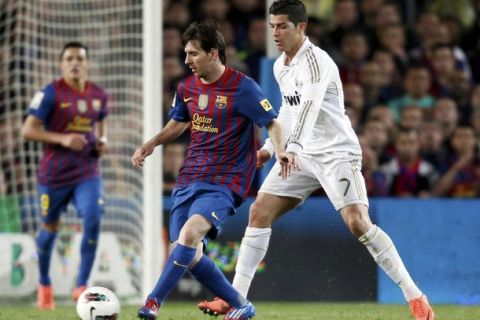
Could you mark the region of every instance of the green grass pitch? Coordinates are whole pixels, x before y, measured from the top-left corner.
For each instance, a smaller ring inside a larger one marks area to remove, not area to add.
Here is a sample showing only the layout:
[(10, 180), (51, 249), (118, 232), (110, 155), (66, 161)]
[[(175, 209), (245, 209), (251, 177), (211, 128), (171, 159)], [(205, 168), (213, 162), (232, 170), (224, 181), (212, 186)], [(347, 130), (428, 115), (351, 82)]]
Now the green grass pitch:
[[(257, 310), (257, 315), (253, 320), (382, 320), (407, 320), (412, 319), (407, 305), (381, 305), (373, 303), (298, 303), (286, 302), (266, 303), (258, 302), (254, 304)], [(14, 306), (0, 305), (0, 319), (10, 320), (19, 319), (56, 319), (60, 320), (77, 319), (76, 312), (74, 306), (65, 306), (59, 307), (54, 311), (40, 311), (31, 306)], [(197, 309), (194, 302), (168, 302), (160, 311), (158, 320), (190, 320), (194, 319), (205, 320), (222, 320), (223, 317), (214, 318), (203, 314)], [(480, 306), (434, 305), (437, 320), (480, 320)], [(128, 306), (123, 304), (119, 319), (125, 320), (136, 319), (136, 311), (139, 306)]]

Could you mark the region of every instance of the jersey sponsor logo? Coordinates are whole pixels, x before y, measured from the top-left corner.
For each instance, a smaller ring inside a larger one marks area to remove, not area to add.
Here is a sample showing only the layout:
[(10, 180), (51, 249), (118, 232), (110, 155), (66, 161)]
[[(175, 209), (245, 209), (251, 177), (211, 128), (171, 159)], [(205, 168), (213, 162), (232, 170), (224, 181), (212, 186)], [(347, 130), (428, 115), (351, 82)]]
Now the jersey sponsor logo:
[(199, 96), (198, 103), (198, 108), (199, 106), (200, 110), (204, 110), (208, 105), (208, 99), (209, 101), (208, 95), (204, 94), (200, 94)]
[(295, 95), (288, 96), (284, 96), (285, 101), (290, 105), (299, 105), (300, 103), (300, 94), (296, 91), (295, 90)]
[(184, 96), (183, 100), (185, 104), (186, 104), (192, 100), (194, 98), (192, 97), (187, 97), (189, 98), (185, 97)]
[(86, 117), (78, 116), (78, 115), (74, 117), (73, 121), (69, 122), (66, 129), (70, 131), (85, 132), (91, 132), (92, 130), (92, 119)]
[(101, 107), (101, 101), (98, 99), (93, 99), (92, 103), (92, 107), (96, 112), (100, 111)]
[(198, 113), (194, 113), (192, 117), (192, 122), (191, 120), (192, 126), (192, 130), (206, 132), (214, 133), (218, 133), (219, 131), (218, 127), (213, 127), (212, 125), (213, 119), (209, 117), (200, 115)]
[(85, 113), (87, 110), (87, 104), (85, 100), (81, 99), (77, 101), (77, 110), (81, 113)]
[(60, 108), (62, 109), (69, 108), (71, 104), (69, 103), (71, 102), (61, 102), (60, 104)]
[(215, 106), (220, 109), (221, 109), (225, 108), (228, 102), (228, 98), (229, 97), (220, 95), (216, 97), (216, 99)]
[(30, 108), (33, 109), (38, 109), (42, 101), (44, 96), (44, 92), (38, 91), (40, 92), (36, 92), (30, 104)]
[(272, 106), (267, 99), (262, 99), (264, 100), (260, 101), (260, 105), (262, 106), (264, 110), (268, 112), (269, 111), (272, 109)]

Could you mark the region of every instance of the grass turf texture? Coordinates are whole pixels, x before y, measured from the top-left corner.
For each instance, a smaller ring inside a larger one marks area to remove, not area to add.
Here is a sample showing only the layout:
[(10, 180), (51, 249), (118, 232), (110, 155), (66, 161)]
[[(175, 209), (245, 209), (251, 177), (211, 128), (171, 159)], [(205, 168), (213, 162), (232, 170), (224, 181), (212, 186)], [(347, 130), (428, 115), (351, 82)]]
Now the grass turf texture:
[[(411, 319), (408, 305), (382, 305), (371, 303), (294, 303), (288, 302), (266, 303), (256, 302), (257, 315), (253, 320), (362, 320), (402, 320)], [(19, 319), (56, 319), (60, 320), (71, 319), (78, 319), (74, 306), (63, 307), (59, 306), (55, 311), (39, 311), (33, 306), (22, 306), (0, 305), (0, 319), (10, 320)], [(189, 320), (193, 319), (206, 320), (220, 320), (224, 317), (212, 317), (202, 314), (196, 307), (195, 302), (168, 302), (160, 309), (158, 320)], [(480, 306), (434, 305), (437, 320), (480, 320)], [(122, 305), (120, 320), (136, 319), (136, 313), (138, 306), (132, 306)]]

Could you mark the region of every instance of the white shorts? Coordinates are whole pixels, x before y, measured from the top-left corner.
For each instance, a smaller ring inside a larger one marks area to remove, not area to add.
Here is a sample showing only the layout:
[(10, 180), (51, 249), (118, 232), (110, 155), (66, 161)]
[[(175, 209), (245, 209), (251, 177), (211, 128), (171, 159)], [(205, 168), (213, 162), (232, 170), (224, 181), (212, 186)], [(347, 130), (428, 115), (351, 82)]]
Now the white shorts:
[(302, 203), (313, 192), (322, 187), (337, 211), (351, 204), (360, 204), (369, 205), (366, 190), (365, 182), (361, 172), (361, 155), (357, 155), (349, 153), (338, 153), (313, 157), (308, 155), (299, 154), (299, 164), (300, 170), (296, 170), (284, 181), (279, 174), (281, 169), (278, 162), (274, 165), (262, 185), (259, 191), (279, 196), (294, 197), (302, 200)]

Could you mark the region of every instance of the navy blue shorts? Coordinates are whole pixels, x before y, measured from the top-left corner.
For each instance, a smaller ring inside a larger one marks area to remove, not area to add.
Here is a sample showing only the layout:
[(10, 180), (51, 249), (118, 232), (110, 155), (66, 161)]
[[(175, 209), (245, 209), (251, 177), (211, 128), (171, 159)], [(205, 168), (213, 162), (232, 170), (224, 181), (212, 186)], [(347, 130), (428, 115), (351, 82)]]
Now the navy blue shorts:
[(68, 204), (71, 200), (77, 210), (77, 215), (80, 217), (87, 217), (90, 215), (102, 215), (103, 213), (104, 202), (103, 197), (103, 184), (100, 177), (93, 177), (87, 180), (82, 181), (77, 184), (70, 186), (52, 188), (46, 185), (38, 184), (38, 190), (40, 197), (40, 202), (42, 221), (45, 223), (50, 223), (58, 221), (62, 212), (66, 210)]
[(197, 214), (201, 215), (212, 223), (212, 227), (208, 233), (207, 236), (212, 239), (216, 238), (226, 220), (235, 213), (235, 207), (232, 199), (227, 196), (223, 192), (211, 190), (197, 190), (191, 197), (183, 201), (173, 198), (172, 209), (170, 216), (169, 227), (169, 234), (171, 242), (177, 241), (181, 230), (185, 223), (192, 215)]

